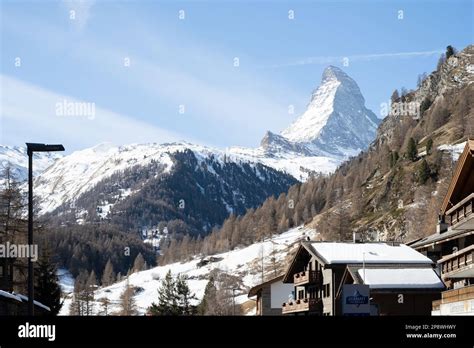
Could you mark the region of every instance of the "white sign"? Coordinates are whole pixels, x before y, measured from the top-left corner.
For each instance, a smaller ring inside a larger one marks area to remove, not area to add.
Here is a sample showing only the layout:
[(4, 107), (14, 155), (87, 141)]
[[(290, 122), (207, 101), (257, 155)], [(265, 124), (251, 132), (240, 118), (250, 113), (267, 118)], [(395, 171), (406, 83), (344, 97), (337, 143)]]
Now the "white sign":
[(356, 284), (347, 284), (343, 285), (342, 300), (342, 309), (343, 315), (370, 315), (370, 290), (368, 285)]

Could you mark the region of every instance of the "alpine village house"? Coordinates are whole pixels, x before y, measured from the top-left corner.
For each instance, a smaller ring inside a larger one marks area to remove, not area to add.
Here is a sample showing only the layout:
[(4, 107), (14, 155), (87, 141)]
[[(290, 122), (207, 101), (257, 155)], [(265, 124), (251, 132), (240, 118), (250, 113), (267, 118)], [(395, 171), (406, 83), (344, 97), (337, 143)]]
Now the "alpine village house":
[(441, 208), (439, 221), (436, 233), (425, 238), (413, 241), (409, 245), (437, 263), (443, 281), (448, 289), (441, 294), (441, 298), (433, 302), (432, 315), (474, 315), (474, 176), (474, 140), (468, 140), (464, 149), (458, 160), (448, 191)]
[[(474, 315), (474, 140), (468, 140), (459, 158), (445, 198), (441, 208), (438, 226), (434, 234), (405, 244), (393, 242), (378, 242), (360, 243), (354, 238), (353, 243), (302, 241), (284, 275), (252, 288), (249, 297), (257, 295), (258, 315), (272, 314), (315, 315)], [(281, 313), (269, 306), (282, 294), (273, 296), (269, 286), (280, 279), (285, 284), (292, 285), (293, 291), (288, 292), (289, 299), (283, 303)], [(349, 310), (350, 303), (354, 303), (356, 310)], [(360, 309), (364, 303), (365, 309)]]

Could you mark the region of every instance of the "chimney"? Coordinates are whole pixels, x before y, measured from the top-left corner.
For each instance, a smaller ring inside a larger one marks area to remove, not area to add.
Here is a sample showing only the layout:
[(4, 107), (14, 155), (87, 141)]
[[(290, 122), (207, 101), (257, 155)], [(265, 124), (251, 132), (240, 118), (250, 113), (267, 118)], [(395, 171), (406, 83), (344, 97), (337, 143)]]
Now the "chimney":
[(447, 231), (448, 227), (448, 225), (445, 221), (445, 216), (443, 215), (438, 215), (438, 222), (436, 228), (436, 232), (439, 234)]

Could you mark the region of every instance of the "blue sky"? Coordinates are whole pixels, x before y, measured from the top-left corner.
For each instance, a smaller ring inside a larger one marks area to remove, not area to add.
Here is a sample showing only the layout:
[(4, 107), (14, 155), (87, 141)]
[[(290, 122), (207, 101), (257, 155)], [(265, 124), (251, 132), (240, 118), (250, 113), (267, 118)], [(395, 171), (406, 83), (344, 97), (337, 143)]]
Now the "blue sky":
[[(359, 84), (367, 104), (379, 116), (381, 103), (386, 102), (394, 88), (415, 88), (418, 73), (433, 71), (440, 54), (449, 43), (460, 50), (473, 42), (473, 1), (169, 1), (9, 1), (1, 0), (1, 75), (0, 144), (20, 145), (27, 141), (64, 143), (69, 151), (108, 141), (117, 144), (185, 140), (218, 147), (257, 145), (267, 129), (278, 133), (303, 112), (313, 89), (319, 84), (323, 69), (330, 64), (342, 67)], [(58, 115), (57, 104), (62, 101), (95, 103), (94, 117)], [(343, 66), (343, 57), (348, 57), (349, 66)], [(287, 112), (290, 105), (294, 106), (294, 115)], [(294, 19), (288, 19), (290, 10), (294, 11)], [(240, 66), (234, 66), (236, 57)]]

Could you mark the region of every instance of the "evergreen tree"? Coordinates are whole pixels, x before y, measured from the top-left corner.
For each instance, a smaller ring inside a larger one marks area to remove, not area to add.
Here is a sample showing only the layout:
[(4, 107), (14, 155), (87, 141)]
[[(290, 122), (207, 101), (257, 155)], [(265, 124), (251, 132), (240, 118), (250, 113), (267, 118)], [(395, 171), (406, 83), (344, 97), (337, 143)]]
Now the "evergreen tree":
[(428, 140), (426, 146), (426, 152), (428, 156), (431, 152), (433, 144), (433, 140), (431, 138), (429, 139)]
[(423, 159), (419, 166), (418, 171), (418, 180), (421, 184), (425, 184), (428, 179), (430, 178), (430, 174), (431, 174), (430, 168), (426, 160), (424, 159)]
[(204, 294), (202, 299), (199, 305), (198, 306), (198, 314), (203, 315), (207, 315), (212, 313), (212, 309), (216, 306), (217, 294), (217, 290), (213, 276), (211, 276), (205, 288)]
[(447, 60), (452, 56), (455, 54), (455, 48), (454, 50), (453, 46), (449, 45), (446, 48), (446, 60)]
[(416, 142), (412, 136), (409, 140), (406, 153), (408, 158), (409, 159), (414, 162), (417, 158), (417, 147)]
[(178, 297), (175, 282), (173, 278), (170, 269), (164, 278), (158, 291), (158, 304), (152, 303), (152, 304), (148, 311), (152, 315), (179, 315), (180, 311), (178, 303)]
[(61, 298), (61, 290), (58, 281), (55, 264), (51, 263), (48, 253), (44, 253), (42, 257), (38, 260), (35, 272), (36, 283), (35, 286), (35, 300), (36, 300), (49, 307), (51, 311), (50, 315), (57, 315), (62, 307)]
[(197, 299), (191, 291), (188, 285), (186, 276), (179, 275), (176, 281), (176, 292), (178, 296), (178, 305), (183, 315), (191, 315), (195, 313), (195, 307), (191, 305), (191, 300)]
[(399, 93), (397, 89), (395, 89), (392, 94), (391, 97), (391, 102), (393, 103), (397, 102), (400, 96), (399, 97)]

